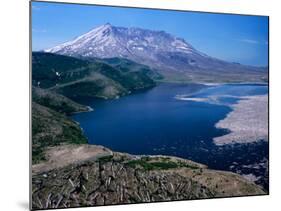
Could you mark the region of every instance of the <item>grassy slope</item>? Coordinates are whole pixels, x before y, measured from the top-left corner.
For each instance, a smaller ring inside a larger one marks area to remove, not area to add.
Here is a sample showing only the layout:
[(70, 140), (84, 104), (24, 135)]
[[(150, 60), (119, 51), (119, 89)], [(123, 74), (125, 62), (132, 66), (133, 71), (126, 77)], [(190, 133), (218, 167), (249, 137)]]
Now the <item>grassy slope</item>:
[(70, 57), (46, 53), (33, 52), (32, 83), (35, 86), (51, 89), (70, 98), (83, 97), (90, 97), (113, 98), (128, 94), (139, 89), (151, 87), (155, 85), (155, 81), (151, 77), (155, 77), (156, 73), (147, 67), (135, 63), (123, 62), (122, 65), (111, 65), (103, 60), (87, 61)]
[(122, 86), (122, 85), (108, 77), (98, 72), (93, 72), (88, 76), (80, 80), (75, 81), (75, 82), (64, 84), (54, 87), (53, 90), (61, 94), (73, 99), (81, 97), (95, 97), (107, 99), (110, 98), (114, 98), (120, 96), (125, 95), (129, 93), (129, 91)]
[(116, 68), (107, 64), (103, 63), (98, 63), (96, 66), (96, 70), (100, 73), (122, 85), (126, 90), (131, 91), (132, 91), (148, 87), (151, 87), (155, 85), (154, 81), (149, 77), (145, 74), (147, 73), (140, 70), (138, 71), (130, 71)]
[(145, 65), (141, 64), (140, 64), (130, 60), (121, 58), (109, 58), (107, 59), (102, 59), (102, 61), (109, 64), (123, 72), (141, 72), (145, 74), (149, 77), (154, 80), (160, 80), (164, 77), (155, 70)]
[(52, 109), (60, 113), (62, 113), (68, 115), (75, 112), (82, 112), (87, 111), (90, 109), (88, 107), (77, 103), (71, 100), (64, 96), (52, 91), (36, 87), (32, 87), (32, 101)]
[(124, 64), (119, 68), (114, 67), (101, 61), (86, 61), (70, 57), (46, 53), (33, 53), (32, 63), (32, 102), (32, 128), (33, 146), (32, 151), (33, 163), (39, 163), (45, 159), (44, 153), (47, 147), (55, 146), (64, 143), (87, 143), (87, 141), (78, 125), (70, 119), (65, 116), (75, 112), (88, 111), (88, 107), (78, 104), (68, 98), (87, 97), (113, 98), (128, 94), (133, 91), (138, 89), (151, 87), (155, 85), (154, 81), (147, 75), (151, 70), (138, 68), (138, 64), (134, 64), (134, 68), (128, 64), (129, 71), (125, 68)]
[(47, 147), (61, 145), (59, 144), (65, 143), (78, 144), (87, 143), (87, 139), (84, 136), (79, 126), (74, 122), (66, 116), (46, 107), (33, 102), (32, 105), (32, 163), (34, 164), (46, 159), (44, 155), (44, 152)]
[(88, 69), (89, 62), (74, 58), (66, 56), (57, 55), (49, 53), (37, 52), (32, 52), (32, 85), (37, 86), (39, 82), (41, 88), (49, 88), (61, 83), (65, 83), (83, 78), (89, 74), (89, 67)]

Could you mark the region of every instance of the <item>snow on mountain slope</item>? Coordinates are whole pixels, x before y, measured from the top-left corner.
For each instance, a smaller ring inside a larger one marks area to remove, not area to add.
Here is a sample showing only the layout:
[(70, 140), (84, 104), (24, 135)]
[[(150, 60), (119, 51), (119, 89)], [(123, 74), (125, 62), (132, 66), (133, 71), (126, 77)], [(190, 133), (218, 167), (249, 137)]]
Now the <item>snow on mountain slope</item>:
[(166, 53), (178, 53), (198, 55), (199, 56), (206, 57), (208, 56), (198, 51), (182, 39), (171, 35), (163, 31), (155, 31), (136, 28), (115, 27), (108, 23), (95, 28), (87, 33), (80, 36), (73, 40), (44, 51), (54, 53), (72, 56), (87, 57), (95, 57), (104, 58), (119, 57), (128, 58), (137, 61), (143, 61), (143, 59), (155, 62), (159, 59), (159, 55)]
[(80, 36), (73, 40), (46, 50), (44, 51), (59, 54), (77, 57), (92, 58), (108, 58), (117, 57), (126, 58), (136, 62), (144, 64), (157, 69), (160, 71), (177, 71), (194, 73), (194, 71), (208, 71), (212, 71), (214, 73), (218, 72), (222, 74), (232, 71), (238, 73), (249, 72), (259, 72), (267, 68), (258, 68), (220, 60), (205, 54), (197, 50), (187, 42), (184, 39), (176, 37), (163, 31), (156, 31), (137, 28), (129, 28), (112, 26), (111, 24), (107, 23), (96, 28)]

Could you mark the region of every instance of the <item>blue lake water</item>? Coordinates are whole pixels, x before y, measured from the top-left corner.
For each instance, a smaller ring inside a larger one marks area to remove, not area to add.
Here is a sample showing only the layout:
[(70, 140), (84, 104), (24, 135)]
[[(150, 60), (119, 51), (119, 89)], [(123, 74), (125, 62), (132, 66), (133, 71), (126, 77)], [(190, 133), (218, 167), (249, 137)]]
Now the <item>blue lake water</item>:
[[(125, 152), (133, 154), (158, 154), (178, 156), (196, 161), (207, 165), (211, 168), (225, 170), (230, 170), (242, 174), (253, 174), (261, 178), (258, 182), (267, 189), (268, 187), (268, 176), (266, 172), (266, 168), (250, 168), (245, 166), (259, 163), (268, 158), (268, 143), (263, 141), (251, 144), (239, 144), (228, 146), (217, 146), (213, 144), (213, 138), (227, 134), (228, 130), (215, 128), (215, 124), (220, 120), (225, 118), (227, 114), (231, 111), (230, 105), (237, 102), (241, 96), (268, 94), (268, 86), (255, 84), (243, 84), (237, 85), (233, 84), (213, 86), (208, 86), (196, 84), (183, 85), (181, 84), (160, 84), (154, 88), (127, 96), (114, 100), (84, 99), (78, 99), (80, 103), (86, 104), (94, 108), (94, 112), (81, 113), (71, 116), (75, 121), (79, 122), (90, 142), (88, 143), (102, 145), (116, 151)], [(216, 103), (200, 102), (179, 100), (174, 97), (178, 95), (184, 95), (190, 97), (203, 98), (216, 97)]]

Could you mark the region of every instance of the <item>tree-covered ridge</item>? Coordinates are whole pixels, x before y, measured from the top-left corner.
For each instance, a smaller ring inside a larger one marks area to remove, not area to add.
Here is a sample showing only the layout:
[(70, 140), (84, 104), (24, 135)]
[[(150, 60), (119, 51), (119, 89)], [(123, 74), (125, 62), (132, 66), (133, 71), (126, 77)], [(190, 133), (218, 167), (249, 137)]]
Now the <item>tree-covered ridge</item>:
[(124, 59), (115, 58), (110, 60), (92, 59), (90, 61), (65, 56), (48, 53), (38, 52), (33, 52), (32, 61), (32, 83), (34, 87), (47, 88), (71, 98), (84, 97), (114, 98), (128, 94), (136, 90), (155, 86), (155, 82), (154, 79), (161, 77), (158, 73), (146, 66)]
[(64, 96), (57, 93), (53, 91), (32, 86), (32, 101), (37, 103), (43, 106), (45, 106), (54, 110), (60, 113), (62, 113), (68, 115), (72, 113), (79, 112), (88, 111), (91, 109), (87, 106), (85, 106), (77, 103)]
[(61, 145), (66, 143), (71, 144), (83, 144), (87, 143), (87, 140), (83, 134), (81, 129), (78, 124), (74, 122), (66, 116), (51, 109), (33, 102), (32, 105), (32, 162), (33, 164), (41, 162), (46, 159), (45, 155), (45, 151), (48, 147)]
[(114, 59), (110, 62), (115, 61), (113, 65), (106, 61), (100, 60), (94, 60), (88, 61), (70, 57), (48, 53), (38, 52), (32, 53), (32, 148), (32, 159), (33, 163), (39, 163), (46, 159), (45, 154), (45, 150), (49, 147), (60, 145), (60, 144), (87, 143), (85, 138), (79, 125), (66, 116), (76, 112), (82, 112), (92, 110), (88, 107), (80, 104), (72, 100), (80, 97), (96, 97), (105, 99), (118, 97), (129, 94), (136, 90), (152, 87), (156, 84), (150, 75), (154, 74), (152, 70), (144, 66), (128, 60)]

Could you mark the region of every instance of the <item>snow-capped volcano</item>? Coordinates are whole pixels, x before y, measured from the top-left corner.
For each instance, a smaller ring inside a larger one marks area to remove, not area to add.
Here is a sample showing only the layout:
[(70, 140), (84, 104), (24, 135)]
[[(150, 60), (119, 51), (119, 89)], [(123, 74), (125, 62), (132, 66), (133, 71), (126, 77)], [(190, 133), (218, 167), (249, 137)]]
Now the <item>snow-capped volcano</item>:
[(125, 57), (134, 52), (134, 53), (138, 54), (142, 51), (165, 51), (174, 52), (195, 53), (199, 53), (189, 44), (182, 39), (173, 36), (163, 31), (158, 31), (146, 30), (138, 28), (133, 28), (117, 27), (110, 25), (112, 24), (107, 23), (96, 28), (82, 35), (71, 41), (62, 44), (44, 51), (54, 53), (73, 54), (78, 54), (81, 56), (88, 56), (96, 54), (100, 57), (105, 58), (116, 56), (121, 56)]
[[(44, 51), (64, 55), (82, 57), (90, 57), (107, 58), (118, 57), (127, 58), (139, 62), (155, 66), (161, 66), (163, 62), (159, 60), (168, 53), (179, 54), (194, 55), (202, 57), (208, 57), (194, 48), (183, 39), (171, 35), (163, 31), (155, 31), (138, 28), (115, 27), (108, 23), (96, 28), (78, 37), (73, 40), (46, 50)], [(196, 62), (191, 59), (190, 62)]]
[(44, 51), (59, 54), (77, 57), (94, 58), (107, 58), (118, 57), (130, 59), (136, 62), (148, 65), (159, 70), (187, 71), (204, 70), (210, 70), (224, 72), (228, 70), (234, 71), (247, 70), (255, 70), (255, 68), (234, 63), (223, 61), (209, 56), (197, 50), (191, 45), (183, 39), (172, 35), (163, 31), (156, 31), (138, 28), (129, 28), (112, 26), (112, 25), (108, 23), (95, 28), (71, 41), (62, 44), (46, 50)]

